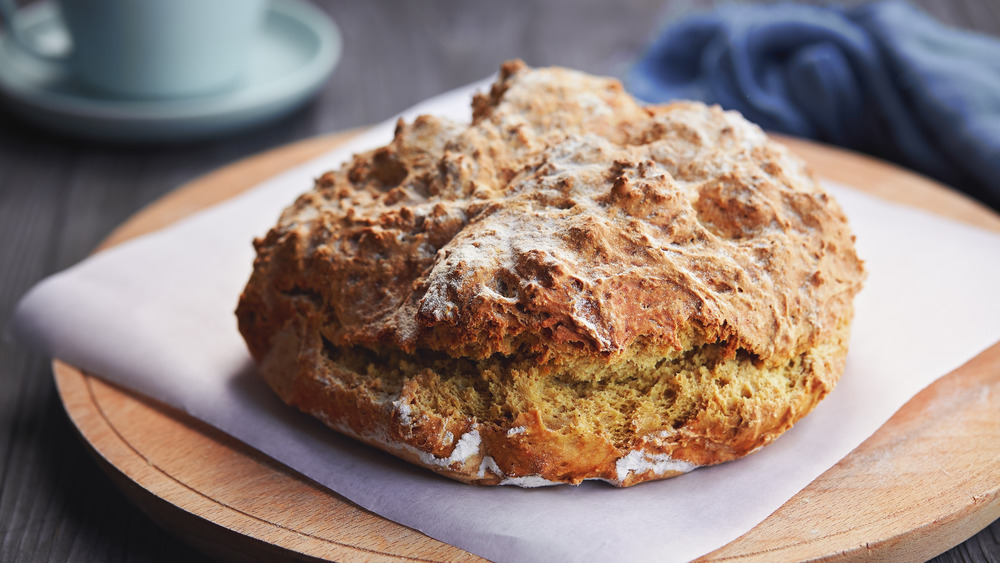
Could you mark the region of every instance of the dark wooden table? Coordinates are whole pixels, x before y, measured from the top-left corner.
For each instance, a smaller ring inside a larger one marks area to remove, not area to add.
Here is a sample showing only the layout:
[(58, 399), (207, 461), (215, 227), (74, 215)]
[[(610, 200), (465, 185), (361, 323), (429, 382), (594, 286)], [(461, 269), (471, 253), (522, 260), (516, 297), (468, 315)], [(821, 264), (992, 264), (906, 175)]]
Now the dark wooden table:
[[(600, 74), (621, 75), (663, 22), (715, 3), (702, 0), (664, 0), (474, 2), (470, 0), (438, 0), (427, 2), (373, 1), (321, 3), (339, 24), (345, 36), (344, 55), (333, 77), (314, 101), (283, 121), (232, 138), (175, 146), (145, 147), (103, 145), (58, 137), (20, 123), (0, 106), (0, 323), (8, 318), (20, 296), (35, 282), (84, 258), (116, 225), (172, 188), (234, 160), (304, 138), (378, 122), (424, 98), (489, 75), (505, 59), (519, 57), (531, 64), (560, 64)], [(125, 499), (96, 465), (67, 419), (53, 385), (49, 359), (6, 341), (0, 345), (0, 561), (198, 561), (206, 558), (158, 527)], [(1000, 36), (1000, 3), (996, 0), (921, 0), (914, 2), (944, 22)], [(1000, 520), (940, 557), (936, 561), (1000, 562)]]

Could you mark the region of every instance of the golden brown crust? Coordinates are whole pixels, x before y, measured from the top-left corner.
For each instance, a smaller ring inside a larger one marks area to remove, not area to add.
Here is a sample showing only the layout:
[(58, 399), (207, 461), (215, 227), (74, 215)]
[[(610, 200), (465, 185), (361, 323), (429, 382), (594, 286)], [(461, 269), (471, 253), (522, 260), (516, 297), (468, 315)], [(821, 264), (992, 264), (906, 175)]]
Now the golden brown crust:
[(864, 274), (843, 213), (798, 160), (736, 114), (690, 102), (647, 108), (638, 106), (615, 81), (556, 68), (532, 70), (517, 62), (505, 64), (492, 91), (475, 99), (471, 126), (426, 116), (398, 125), (394, 141), (325, 175), (283, 214), (277, 226), (256, 244), (258, 258), (237, 312), (242, 333), (268, 381), (286, 401), (325, 419), (333, 427), (457, 479), (482, 483), (574, 482), (597, 477), (623, 486), (738, 457), (769, 442), (810, 410), (833, 387), (842, 369), (853, 298)]

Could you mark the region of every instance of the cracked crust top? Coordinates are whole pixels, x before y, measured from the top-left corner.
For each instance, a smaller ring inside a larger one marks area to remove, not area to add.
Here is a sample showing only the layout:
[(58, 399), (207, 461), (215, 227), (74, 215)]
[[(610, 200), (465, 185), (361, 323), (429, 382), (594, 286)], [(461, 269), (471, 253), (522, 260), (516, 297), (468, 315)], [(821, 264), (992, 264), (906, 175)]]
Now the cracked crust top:
[(326, 174), (282, 214), (277, 226), (255, 244), (259, 258), (237, 310), (240, 328), (265, 377), (285, 400), (323, 418), (335, 428), (450, 476), (478, 483), (578, 482), (589, 477), (626, 485), (745, 455), (784, 432), (832, 388), (841, 371), (853, 298), (865, 277), (845, 217), (800, 161), (737, 114), (690, 101), (642, 108), (615, 81), (557, 68), (533, 70), (515, 61), (504, 65), (491, 91), (474, 99), (471, 125), (428, 116), (397, 125), (394, 141)]

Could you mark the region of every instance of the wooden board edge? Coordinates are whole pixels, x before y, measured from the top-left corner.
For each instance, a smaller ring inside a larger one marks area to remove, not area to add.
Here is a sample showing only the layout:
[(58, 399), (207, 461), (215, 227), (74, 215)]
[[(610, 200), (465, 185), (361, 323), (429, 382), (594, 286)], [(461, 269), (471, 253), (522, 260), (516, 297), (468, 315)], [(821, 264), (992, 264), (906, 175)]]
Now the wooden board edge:
[[(53, 364), (56, 383), (60, 393), (71, 398), (66, 405), (69, 418), (98, 464), (128, 499), (164, 529), (211, 557), (224, 561), (266, 560), (271, 561), (344, 561), (425, 562), (454, 561), (457, 554), (465, 554), (470, 561), (483, 561), (478, 557), (373, 514), (292, 470), (213, 428), (174, 409), (97, 379), (57, 359)], [(325, 495), (386, 522), (392, 526), (420, 536), (425, 545), (423, 551), (443, 551), (440, 557), (410, 556), (347, 544), (289, 528), (271, 520), (241, 510), (206, 495), (163, 468), (123, 435), (103, 411), (103, 397), (110, 393), (141, 405), (142, 409), (152, 409), (210, 440), (223, 440), (220, 445), (255, 461), (264, 458), (270, 470), (300, 485), (322, 489)]]
[[(291, 562), (301, 560), (324, 561), (330, 558), (284, 548), (281, 541), (265, 541), (230, 529), (185, 508), (191, 504), (191, 496), (184, 485), (178, 483), (127, 443), (101, 412), (101, 408), (88, 389), (87, 374), (56, 359), (53, 363), (54, 376), (60, 396), (66, 397), (64, 403), (68, 417), (96, 462), (123, 494), (161, 527), (211, 557), (226, 561), (254, 559), (264, 555), (270, 560)], [(349, 552), (326, 554), (337, 558), (354, 555)], [(302, 544), (293, 540), (288, 542), (293, 546)], [(216, 510), (226, 510), (222, 505), (216, 505)], [(232, 514), (238, 520), (242, 515)]]
[[(861, 189), (867, 194), (889, 202), (930, 212), (935, 215), (1000, 233), (1000, 215), (981, 203), (962, 193), (949, 188), (923, 175), (865, 154), (804, 139), (770, 133), (768, 134), (787, 146), (791, 151), (807, 161), (812, 169), (821, 171), (820, 177)], [(872, 180), (862, 185), (858, 180), (858, 172), (861, 168)], [(945, 198), (941, 197), (942, 190), (949, 195)]]
[[(839, 511), (830, 512), (830, 506), (811, 503), (812, 497), (827, 487), (837, 488), (848, 474), (857, 479), (856, 467), (874, 466), (890, 451), (893, 458), (914, 460), (924, 474), (940, 470), (948, 474), (948, 459), (933, 456), (927, 449), (950, 439), (955, 429), (975, 425), (986, 443), (1000, 444), (1000, 422), (994, 402), (976, 401), (984, 395), (1000, 398), (1000, 341), (920, 391), (864, 442), (746, 534), (703, 557), (698, 561), (738, 562), (785, 560), (847, 561), (876, 560), (928, 560), (972, 537), (1000, 516), (1000, 449), (979, 451), (977, 472), (966, 466), (964, 477), (955, 477), (945, 489), (917, 489), (906, 502), (926, 507), (921, 516), (929, 522), (916, 526), (897, 521), (892, 513), (883, 514), (879, 503), (895, 493), (892, 488), (877, 489), (864, 500), (872, 506), (841, 506)], [(794, 538), (797, 524), (818, 521), (839, 531), (811, 538), (802, 533)], [(847, 538), (877, 537), (875, 542), (857, 542)], [(785, 537), (785, 541), (767, 540), (768, 536)], [(977, 491), (964, 497), (965, 489)]]

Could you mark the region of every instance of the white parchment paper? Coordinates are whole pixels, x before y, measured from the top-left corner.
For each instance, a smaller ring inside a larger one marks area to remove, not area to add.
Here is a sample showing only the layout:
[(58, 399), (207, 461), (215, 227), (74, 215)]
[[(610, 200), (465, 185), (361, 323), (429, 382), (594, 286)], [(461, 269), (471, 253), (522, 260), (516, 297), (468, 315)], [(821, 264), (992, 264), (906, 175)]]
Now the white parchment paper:
[[(707, 553), (747, 531), (864, 440), (916, 392), (1000, 339), (1000, 236), (868, 197), (847, 187), (827, 184), (848, 214), (871, 275), (858, 298), (847, 369), (837, 389), (813, 413), (770, 446), (742, 460), (625, 490), (598, 483), (540, 489), (478, 488), (450, 481), (344, 438), (281, 403), (259, 379), (237, 331), (233, 309), (253, 263), (252, 239), (267, 232), (283, 207), (311, 185), (312, 179), (359, 151), (390, 141), (394, 120), (380, 125), (348, 145), (275, 177), (242, 196), (191, 217), (167, 229), (110, 249), (40, 283), (21, 301), (10, 327), (13, 336), (51, 355), (178, 408), (238, 438), (376, 513), (488, 558), (500, 561), (685, 560)], [(467, 120), (470, 93), (479, 83), (431, 100), (404, 114), (435, 113)]]

